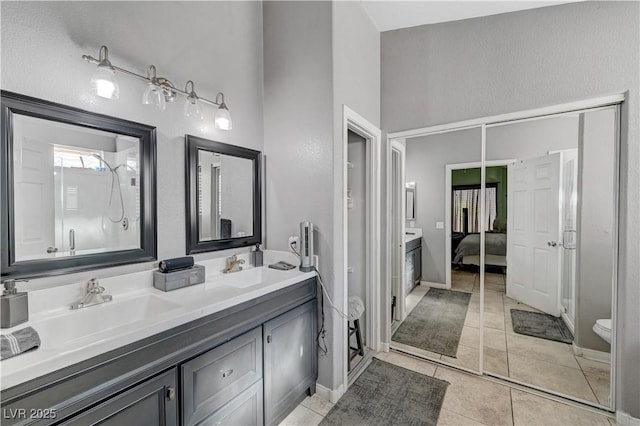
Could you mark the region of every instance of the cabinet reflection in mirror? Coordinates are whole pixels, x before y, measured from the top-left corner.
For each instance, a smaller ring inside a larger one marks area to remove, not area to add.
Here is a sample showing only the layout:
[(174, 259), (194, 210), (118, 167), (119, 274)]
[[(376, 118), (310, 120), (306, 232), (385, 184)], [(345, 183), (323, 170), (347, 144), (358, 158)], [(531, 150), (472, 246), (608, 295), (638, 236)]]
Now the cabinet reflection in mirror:
[(484, 327), (486, 371), (595, 404), (610, 406), (610, 379), (612, 328), (612, 303), (617, 233), (616, 215), (618, 106), (602, 108), (535, 120), (487, 126), (486, 161), (517, 160), (507, 165), (505, 221), (493, 206), (501, 202), (487, 195), (485, 208), (487, 224), (495, 225), (497, 221), (506, 224), (506, 256), (500, 256), (507, 266), (493, 262), (497, 256), (489, 238), (499, 231), (487, 229), (485, 245), (486, 258)]
[(3, 227), (7, 232), (3, 241), (3, 275), (41, 275), (108, 265), (153, 259), (155, 255), (153, 216), (150, 211), (153, 187), (151, 183), (153, 159), (154, 131), (149, 127), (4, 92), (2, 98), (4, 131), (3, 176)]
[(260, 152), (187, 135), (187, 216), (189, 220), (187, 232), (188, 245), (187, 252), (192, 253), (247, 246), (261, 241)]

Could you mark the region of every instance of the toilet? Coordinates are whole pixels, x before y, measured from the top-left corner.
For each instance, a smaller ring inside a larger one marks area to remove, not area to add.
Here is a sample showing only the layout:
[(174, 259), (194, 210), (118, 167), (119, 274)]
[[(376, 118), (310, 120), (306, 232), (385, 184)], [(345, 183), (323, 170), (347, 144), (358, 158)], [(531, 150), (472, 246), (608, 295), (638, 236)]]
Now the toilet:
[(609, 343), (611, 343), (611, 319), (598, 319), (594, 325), (593, 330), (596, 334)]

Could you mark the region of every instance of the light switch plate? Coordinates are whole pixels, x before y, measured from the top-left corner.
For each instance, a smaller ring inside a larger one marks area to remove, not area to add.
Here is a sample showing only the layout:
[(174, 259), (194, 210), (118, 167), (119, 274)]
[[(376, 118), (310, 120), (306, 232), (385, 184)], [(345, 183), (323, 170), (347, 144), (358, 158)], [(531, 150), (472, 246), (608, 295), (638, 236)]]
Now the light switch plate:
[(439, 221), (437, 222), (436, 223), (436, 229), (444, 229), (444, 222)]

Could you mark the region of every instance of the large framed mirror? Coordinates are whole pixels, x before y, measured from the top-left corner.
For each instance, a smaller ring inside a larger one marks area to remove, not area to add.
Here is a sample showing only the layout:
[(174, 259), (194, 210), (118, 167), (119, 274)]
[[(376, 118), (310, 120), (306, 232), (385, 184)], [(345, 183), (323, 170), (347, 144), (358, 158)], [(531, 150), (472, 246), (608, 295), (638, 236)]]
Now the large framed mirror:
[[(615, 331), (615, 279), (616, 275), (619, 105), (610, 105), (543, 117), (487, 125), (486, 134), (485, 258), (484, 309), (484, 369), (489, 374), (528, 384), (558, 394), (603, 407), (613, 407), (612, 353)], [(500, 163), (502, 178), (496, 194), (490, 192), (490, 176), (496, 175), (488, 163)]]
[(186, 189), (187, 235), (187, 254), (214, 251), (253, 245), (261, 242), (261, 152), (206, 139), (186, 134)]
[(2, 187), (2, 277), (38, 277), (154, 260), (156, 256), (156, 193), (155, 188), (156, 136), (154, 127), (136, 123), (9, 92), (2, 91)]
[[(403, 277), (392, 281), (392, 303), (391, 348), (435, 360), (474, 372), (480, 372), (480, 287), (478, 265), (479, 242), (477, 220), (472, 208), (478, 198), (477, 191), (458, 193), (461, 189), (468, 190), (480, 185), (480, 172), (482, 153), (482, 134), (480, 126), (419, 134), (404, 138), (404, 173), (400, 173), (406, 195), (405, 208), (413, 210), (413, 218), (407, 210), (405, 217), (396, 216), (392, 219), (404, 223), (404, 234), (395, 239), (402, 251), (392, 258), (393, 276)], [(467, 254), (476, 254), (475, 264), (461, 264), (456, 257), (458, 245), (466, 237)], [(415, 190), (419, 185), (421, 193), (420, 197), (415, 197)], [(391, 172), (393, 177), (397, 167), (392, 161)], [(398, 209), (397, 202), (393, 202), (392, 209)]]

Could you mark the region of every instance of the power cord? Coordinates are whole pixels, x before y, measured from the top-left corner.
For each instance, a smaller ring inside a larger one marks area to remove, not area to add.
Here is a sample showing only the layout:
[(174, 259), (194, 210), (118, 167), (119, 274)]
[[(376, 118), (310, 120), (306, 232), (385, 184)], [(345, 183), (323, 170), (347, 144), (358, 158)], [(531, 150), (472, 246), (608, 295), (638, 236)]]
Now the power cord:
[(343, 313), (340, 309), (336, 307), (328, 293), (326, 289), (321, 275), (318, 269), (314, 266), (313, 268), (317, 275), (322, 291), (320, 300), (321, 314), (321, 322), (319, 330), (316, 338), (318, 347), (321, 353), (325, 356), (328, 352), (326, 341), (325, 315), (324, 310), (324, 300), (326, 296), (329, 305), (344, 319), (349, 320), (348, 316)]

